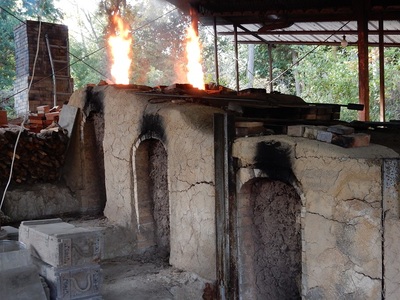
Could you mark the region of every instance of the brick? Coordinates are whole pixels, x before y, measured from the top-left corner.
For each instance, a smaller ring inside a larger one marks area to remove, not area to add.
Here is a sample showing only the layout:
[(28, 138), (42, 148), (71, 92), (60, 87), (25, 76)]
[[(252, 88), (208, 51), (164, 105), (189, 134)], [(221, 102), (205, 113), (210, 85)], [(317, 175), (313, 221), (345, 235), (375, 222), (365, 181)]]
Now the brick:
[(32, 255), (39, 258), (43, 261), (55, 267), (66, 267), (94, 263), (101, 260), (104, 250), (104, 244), (103, 237), (100, 231), (96, 229), (91, 229), (76, 227), (71, 224), (63, 222), (59, 219), (46, 219), (48, 220), (27, 221), (23, 221), (19, 228), (19, 241), (23, 242), (31, 252)]
[(0, 110), (0, 125), (4, 125), (8, 124), (7, 113), (8, 112), (4, 110)]
[(333, 125), (328, 127), (327, 131), (332, 132), (337, 134), (346, 135), (353, 134), (354, 132), (354, 128), (342, 125)]
[(40, 275), (44, 277), (50, 288), (50, 298), (58, 300), (91, 299), (93, 300), (102, 299), (100, 292), (103, 279), (102, 276), (102, 271), (99, 264), (94, 264), (63, 268), (57, 268), (45, 263), (39, 259), (34, 258), (32, 262), (36, 265)]
[(305, 127), (304, 125), (291, 125), (287, 127), (287, 135), (297, 137), (302, 137), (304, 133)]
[(363, 133), (353, 133), (355, 134), (347, 135), (339, 135), (335, 137), (332, 141), (332, 145), (333, 144), (346, 148), (364, 147), (369, 146), (370, 142), (370, 135)]
[(324, 142), (331, 143), (334, 136), (335, 135), (331, 132), (320, 130), (317, 134), (317, 140), (320, 141)]
[(50, 109), (50, 106), (48, 105), (42, 105), (37, 107), (37, 112), (40, 113), (48, 113)]
[(53, 120), (58, 117), (59, 117), (59, 112), (53, 112), (51, 113), (46, 113), (46, 120)]

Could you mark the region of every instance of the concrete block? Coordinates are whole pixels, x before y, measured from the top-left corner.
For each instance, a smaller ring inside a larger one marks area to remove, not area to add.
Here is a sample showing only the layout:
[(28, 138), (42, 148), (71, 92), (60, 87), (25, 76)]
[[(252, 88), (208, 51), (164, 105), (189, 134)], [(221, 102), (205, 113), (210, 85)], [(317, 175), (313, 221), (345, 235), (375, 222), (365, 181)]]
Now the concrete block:
[[(0, 240), (0, 271), (5, 271), (16, 268), (29, 266), (32, 265), (31, 257), (29, 250), (27, 250), (23, 244), (17, 241), (7, 240)], [(1, 297), (1, 290), (0, 295)]]
[(51, 299), (59, 300), (86, 299), (102, 299), (100, 294), (102, 281), (102, 273), (100, 265), (96, 264), (79, 266), (64, 268), (57, 268), (45, 263), (35, 257), (33, 260), (39, 271), (39, 274), (44, 277), (50, 289), (50, 295)]
[(304, 125), (292, 125), (287, 127), (287, 135), (297, 137), (302, 137), (304, 133), (305, 127)]
[(342, 135), (346, 135), (353, 134), (354, 132), (354, 128), (342, 125), (333, 125), (328, 127), (327, 131)]
[(327, 129), (327, 127), (325, 126), (313, 126), (309, 125), (311, 126), (305, 126), (304, 129), (303, 137), (310, 139), (314, 139), (313, 140), (317, 139), (318, 130), (319, 131), (326, 131)]
[(317, 134), (317, 140), (320, 141), (324, 142), (331, 143), (334, 136), (335, 135), (331, 132), (319, 130)]
[(64, 222), (60, 219), (47, 219), (49, 220), (29, 221), (25, 221), (21, 223), (19, 230), (19, 241), (25, 243), (33, 256), (38, 258), (54, 267), (68, 267), (72, 266), (96, 263), (102, 259), (104, 245), (103, 236), (100, 230), (96, 228), (95, 229), (81, 228)]
[(1, 229), (5, 231), (7, 236), (8, 241), (9, 240), (13, 240), (18, 241), (18, 232), (19, 232), (17, 228), (10, 226), (2, 226)]
[(41, 282), (40, 277), (35, 266), (33, 264), (25, 266), (9, 269), (5, 271), (0, 271), (0, 299), (5, 300), (47, 300), (45, 292)]

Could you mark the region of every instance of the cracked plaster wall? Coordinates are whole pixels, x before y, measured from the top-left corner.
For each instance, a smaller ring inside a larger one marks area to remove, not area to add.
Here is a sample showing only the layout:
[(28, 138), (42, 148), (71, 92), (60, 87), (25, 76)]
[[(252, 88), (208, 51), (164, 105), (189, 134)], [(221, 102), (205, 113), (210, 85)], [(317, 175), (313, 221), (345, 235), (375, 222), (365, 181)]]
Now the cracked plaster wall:
[[(299, 184), (297, 188), (302, 200), (301, 224), (302, 228), (302, 294), (307, 299), (340, 299), (350, 297), (356, 299), (381, 299), (382, 287), (382, 233), (383, 229), (382, 214), (382, 174), (383, 158), (398, 159), (398, 154), (392, 150), (382, 146), (374, 145), (364, 148), (347, 149), (313, 140), (283, 136), (261, 137), (236, 139), (233, 148), (233, 156), (239, 158), (241, 168), (237, 180), (242, 184), (257, 176), (265, 176), (258, 170), (253, 169), (256, 145), (264, 141), (280, 141), (282, 146), (291, 150), (292, 170)], [(392, 240), (397, 246), (399, 242), (396, 232)], [(391, 284), (392, 293), (398, 286)], [(395, 276), (390, 279), (399, 282)], [(394, 222), (398, 229), (398, 221)], [(398, 273), (398, 269), (391, 271)]]
[[(215, 232), (214, 165), (213, 114), (220, 111), (215, 108), (183, 103), (179, 99), (176, 104), (169, 101), (153, 104), (148, 102), (155, 97), (151, 95), (139, 95), (130, 90), (120, 89), (110, 86), (94, 87), (94, 92), (102, 94), (104, 121), (104, 139), (103, 144), (106, 193), (107, 200), (103, 214), (113, 223), (131, 230), (133, 235), (136, 235), (137, 229), (136, 211), (134, 162), (135, 152), (141, 141), (146, 138), (155, 138), (154, 133), (141, 132), (143, 115), (157, 115), (163, 124), (165, 134), (163, 143), (166, 149), (168, 160), (168, 184), (170, 207), (170, 263), (178, 268), (194, 272), (205, 278), (212, 280), (216, 279), (215, 262)], [(84, 107), (84, 99), (78, 106)]]

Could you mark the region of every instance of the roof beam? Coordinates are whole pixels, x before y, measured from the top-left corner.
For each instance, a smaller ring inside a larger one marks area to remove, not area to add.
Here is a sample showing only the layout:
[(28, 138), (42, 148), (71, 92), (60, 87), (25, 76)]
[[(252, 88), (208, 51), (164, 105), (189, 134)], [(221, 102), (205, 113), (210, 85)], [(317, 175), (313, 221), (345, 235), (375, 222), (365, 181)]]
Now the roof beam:
[[(337, 34), (352, 35), (357, 35), (359, 31), (355, 30), (339, 30), (341, 31), (333, 30), (308, 30), (302, 31), (298, 30), (272, 31), (260, 34), (256, 31), (244, 30), (246, 31), (237, 32), (238, 36), (245, 35), (256, 35), (260, 36), (264, 35), (271, 36), (294, 35), (333, 35)], [(400, 31), (394, 30), (383, 30), (383, 35), (400, 35)], [(234, 32), (223, 31), (219, 31), (218, 34), (222, 36), (232, 36)], [(380, 32), (379, 30), (368, 30), (369, 35), (375, 35), (379, 36)]]

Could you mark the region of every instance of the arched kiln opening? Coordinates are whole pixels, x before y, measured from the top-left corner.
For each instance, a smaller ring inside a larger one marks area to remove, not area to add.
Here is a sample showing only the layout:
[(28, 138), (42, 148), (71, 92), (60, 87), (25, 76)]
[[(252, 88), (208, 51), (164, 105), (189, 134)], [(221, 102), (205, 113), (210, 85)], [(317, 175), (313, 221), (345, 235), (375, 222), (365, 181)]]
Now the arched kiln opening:
[(151, 251), (155, 251), (159, 256), (168, 257), (170, 252), (170, 233), (169, 210), (168, 182), (167, 177), (167, 153), (162, 143), (156, 139), (148, 139), (141, 142), (137, 149), (135, 158), (137, 185), (137, 219), (139, 232), (138, 235), (138, 250), (142, 252)]
[(300, 223), (301, 199), (293, 187), (280, 181), (274, 181), (264, 178), (250, 181), (243, 186), (239, 195), (238, 228), (238, 251), (239, 291), (241, 299), (301, 299), (301, 227)]

